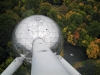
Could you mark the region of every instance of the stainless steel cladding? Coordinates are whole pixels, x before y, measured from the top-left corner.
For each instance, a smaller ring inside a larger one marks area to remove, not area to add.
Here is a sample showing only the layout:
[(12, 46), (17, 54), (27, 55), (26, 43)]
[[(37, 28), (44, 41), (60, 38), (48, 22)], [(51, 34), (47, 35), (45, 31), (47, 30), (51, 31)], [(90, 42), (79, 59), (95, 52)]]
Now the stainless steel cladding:
[(12, 40), (14, 49), (18, 54), (18, 55), (22, 55), (20, 54), (24, 55), (28, 53), (27, 57), (30, 58), (31, 58), (32, 52), (32, 43), (35, 39), (39, 38), (43, 39), (49, 48), (54, 52), (59, 53), (62, 47), (62, 35), (58, 25), (51, 19), (45, 16), (41, 15), (35, 15), (28, 17), (22, 20), (15, 28), (12, 36)]

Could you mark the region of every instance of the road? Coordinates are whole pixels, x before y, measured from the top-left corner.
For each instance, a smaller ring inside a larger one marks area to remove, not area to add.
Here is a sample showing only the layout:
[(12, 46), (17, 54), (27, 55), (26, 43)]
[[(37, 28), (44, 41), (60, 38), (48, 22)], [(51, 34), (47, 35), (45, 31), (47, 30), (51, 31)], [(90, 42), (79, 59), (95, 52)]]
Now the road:
[(75, 62), (78, 62), (83, 61), (87, 59), (87, 56), (84, 48), (74, 46), (66, 42), (65, 44), (64, 42), (64, 56), (65, 60), (69, 62), (71, 64)]

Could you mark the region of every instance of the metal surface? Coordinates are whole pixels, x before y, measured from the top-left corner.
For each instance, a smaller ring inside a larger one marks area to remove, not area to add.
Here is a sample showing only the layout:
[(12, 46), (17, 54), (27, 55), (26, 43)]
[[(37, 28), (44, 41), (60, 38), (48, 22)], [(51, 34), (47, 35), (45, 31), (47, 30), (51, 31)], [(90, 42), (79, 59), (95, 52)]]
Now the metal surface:
[(64, 58), (59, 55), (57, 56), (62, 65), (64, 66), (69, 74), (70, 75), (81, 75), (78, 71), (67, 62)]
[(16, 57), (14, 61), (3, 71), (1, 75), (13, 75), (14, 72), (22, 65), (23, 61), (25, 58), (23, 57)]
[[(59, 60), (55, 54), (47, 47), (45, 42), (41, 39), (37, 39), (33, 41), (33, 51), (32, 62), (31, 75), (72, 75), (74, 74), (70, 74), (68, 71)], [(76, 74), (76, 73), (73, 75), (78, 75), (80, 74)], [(73, 71), (71, 68), (70, 70), (73, 72)], [(70, 68), (70, 67), (71, 66), (67, 67)]]
[(24, 54), (24, 55), (28, 53), (29, 54), (25, 57), (30, 58), (32, 57), (32, 44), (33, 40), (38, 39), (36, 38), (40, 38), (43, 39), (48, 47), (49, 48), (54, 52), (55, 52), (59, 53), (61, 49), (62, 45), (62, 35), (60, 30), (57, 24), (51, 19), (45, 16), (41, 15), (34, 15), (29, 17), (28, 17), (24, 19), (16, 26), (14, 31), (13, 33), (12, 42), (13, 40), (13, 45), (15, 49), (18, 54), (19, 55)]

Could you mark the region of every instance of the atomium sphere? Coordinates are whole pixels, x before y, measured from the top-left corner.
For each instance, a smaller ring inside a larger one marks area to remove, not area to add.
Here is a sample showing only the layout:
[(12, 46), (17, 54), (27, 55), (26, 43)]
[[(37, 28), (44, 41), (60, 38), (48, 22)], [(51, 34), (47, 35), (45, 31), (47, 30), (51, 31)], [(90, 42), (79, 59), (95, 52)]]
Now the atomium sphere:
[(29, 53), (27, 56), (27, 58), (31, 58), (32, 54), (32, 50), (33, 46), (32, 48), (32, 43), (35, 39), (40, 38), (44, 40), (46, 44), (52, 51), (52, 52), (56, 52), (58, 55), (62, 47), (62, 35), (58, 25), (51, 19), (45, 16), (41, 15), (34, 15), (29, 17), (28, 17), (24, 19), (15, 27), (12, 37), (13, 46), (15, 51), (20, 56), (21, 54), (26, 55), (24, 54)]

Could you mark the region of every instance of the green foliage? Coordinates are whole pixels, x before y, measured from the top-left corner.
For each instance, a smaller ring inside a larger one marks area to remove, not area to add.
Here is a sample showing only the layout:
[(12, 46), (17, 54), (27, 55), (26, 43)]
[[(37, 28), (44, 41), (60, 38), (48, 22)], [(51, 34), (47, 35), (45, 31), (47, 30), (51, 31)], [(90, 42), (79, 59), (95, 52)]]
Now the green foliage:
[(34, 14), (34, 11), (32, 10), (28, 10), (26, 11), (22, 14), (22, 18), (25, 18)]
[(92, 61), (94, 60), (88, 60), (84, 62), (83, 66), (78, 68), (77, 70), (83, 75), (95, 75), (96, 71), (96, 67), (94, 62)]
[(84, 4), (84, 10), (87, 14), (91, 14), (93, 11), (92, 6), (90, 4), (86, 4), (85, 6)]
[(78, 9), (79, 7), (75, 1), (74, 1), (70, 3), (68, 7), (69, 10)]
[(13, 11), (17, 13), (17, 15), (21, 16), (24, 11), (26, 10), (25, 5), (24, 6), (25, 2), (22, 0), (16, 0), (12, 2), (15, 3), (13, 10)]
[[(81, 11), (81, 9), (79, 12), (82, 16), (84, 18), (86, 16), (86, 12), (85, 11)], [(84, 20), (83, 19), (83, 21), (84, 21)]]
[(61, 5), (63, 1), (64, 0), (41, 0), (44, 2), (48, 2), (53, 5)]
[(95, 73), (97, 74), (94, 75), (100, 75), (100, 60), (97, 60), (96, 63), (96, 69)]
[(90, 59), (85, 61), (81, 64), (84, 66), (78, 67), (77, 71), (78, 70), (82, 75), (99, 75), (100, 73), (100, 60), (96, 60)]
[(1, 8), (0, 13), (1, 14), (5, 13), (5, 10), (10, 9), (14, 9), (12, 8), (13, 6), (13, 5), (10, 1), (6, 1), (2, 0), (4, 1), (0, 1), (0, 10)]
[(78, 46), (82, 46), (86, 48), (87, 48), (90, 43), (93, 39), (92, 37), (88, 35), (86, 30), (83, 28), (81, 28), (78, 30), (79, 34), (79, 39), (77, 40), (77, 44)]
[(80, 25), (83, 21), (83, 16), (79, 13), (74, 13), (76, 14), (72, 14), (70, 18), (70, 22), (71, 22), (75, 25)]
[(20, 19), (18, 15), (17, 14), (12, 12), (13, 11), (6, 11), (8, 12), (4, 14), (0, 14), (0, 30), (1, 34), (0, 32), (1, 39), (0, 37), (0, 43), (1, 47), (2, 47), (6, 46), (7, 42), (11, 39), (13, 29), (16, 24), (19, 20)]
[(34, 13), (37, 14), (38, 13), (39, 5), (41, 4), (42, 0), (26, 0), (25, 3), (25, 7), (27, 10), (34, 9)]
[(40, 3), (39, 14), (46, 15), (49, 13), (52, 7), (53, 6), (49, 3), (46, 2), (41, 4)]
[(56, 20), (57, 23), (60, 27), (62, 29), (68, 25), (67, 22), (68, 24), (67, 18), (66, 20), (65, 16), (61, 16), (60, 15), (61, 19), (59, 17), (57, 22)]
[(13, 49), (12, 42), (12, 41), (8, 41), (6, 48), (6, 51), (10, 57), (16, 58), (17, 53), (16, 55)]
[(4, 60), (5, 62), (5, 60), (7, 57), (7, 51), (5, 50), (1, 47), (0, 48), (0, 65)]
[(52, 8), (48, 14), (47, 15), (54, 20), (57, 21), (57, 15), (58, 13), (56, 9)]
[(97, 21), (100, 22), (100, 12), (94, 12), (92, 15), (92, 19)]
[(64, 3), (67, 7), (71, 2), (71, 0), (63, 0), (63, 5)]
[(93, 37), (97, 37), (100, 33), (100, 22), (96, 21), (92, 21), (94, 22), (91, 22), (88, 30), (89, 35), (91, 35)]
[[(95, 44), (90, 45), (91, 43), (94, 39), (96, 37), (99, 35), (100, 35), (100, 2), (97, 0), (83, 0), (85, 1), (79, 0), (1, 0), (0, 3), (0, 9), (1, 7), (0, 14), (0, 54), (1, 52), (0, 57), (1, 55), (0, 63), (2, 63), (0, 66), (0, 72), (2, 72), (7, 66), (8, 64), (6, 63), (10, 61), (2, 62), (6, 60), (14, 60), (10, 58), (7, 59), (7, 57), (15, 57), (12, 50), (11, 42), (11, 38), (13, 30), (16, 24), (22, 19), (29, 16), (36, 14), (41, 14), (47, 16), (48, 16), (54, 20), (55, 20), (62, 30), (64, 37), (70, 43), (74, 45), (81, 46), (87, 48), (87, 56), (91, 54), (88, 54), (88, 51), (90, 51), (92, 55), (90, 56), (93, 56), (93, 54), (97, 53), (97, 57), (98, 56), (100, 56), (100, 53), (98, 52), (97, 51), (99, 47), (100, 50), (100, 44), (93, 45)], [(85, 63), (85, 64), (86, 65), (79, 69), (84, 73), (81, 75), (98, 75), (100, 74), (99, 71), (100, 65), (96, 64), (96, 74), (91, 74), (90, 72), (88, 73), (89, 69), (90, 69), (92, 72), (90, 65)], [(23, 65), (14, 75), (17, 75), (18, 72), (18, 75), (24, 75), (27, 71)], [(93, 64), (91, 65), (92, 67), (94, 66), (93, 63), (87, 62), (88, 63)], [(86, 66), (90, 67), (88, 68)], [(84, 70), (82, 69), (83, 67), (84, 69)], [(94, 68), (93, 71), (94, 73)]]

